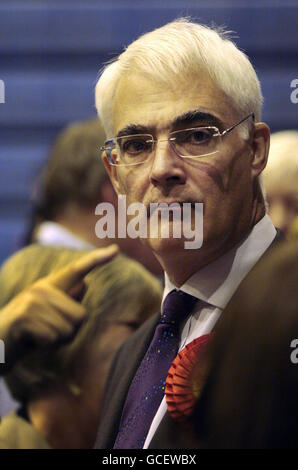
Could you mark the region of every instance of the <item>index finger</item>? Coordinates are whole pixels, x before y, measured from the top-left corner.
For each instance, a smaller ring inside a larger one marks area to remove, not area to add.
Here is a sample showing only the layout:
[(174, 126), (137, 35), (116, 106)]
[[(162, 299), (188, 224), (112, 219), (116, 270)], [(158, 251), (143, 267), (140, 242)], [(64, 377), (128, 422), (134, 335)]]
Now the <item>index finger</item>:
[(81, 258), (72, 262), (65, 267), (43, 279), (47, 280), (52, 286), (56, 287), (65, 292), (82, 279), (93, 269), (109, 261), (118, 253), (119, 249), (117, 245), (114, 244), (107, 247), (92, 251)]

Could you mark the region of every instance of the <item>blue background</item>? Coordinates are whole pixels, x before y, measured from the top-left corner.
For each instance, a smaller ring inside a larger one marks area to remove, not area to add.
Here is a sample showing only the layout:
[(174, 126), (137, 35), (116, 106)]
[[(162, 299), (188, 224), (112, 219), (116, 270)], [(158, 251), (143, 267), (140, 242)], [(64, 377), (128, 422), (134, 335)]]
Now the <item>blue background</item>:
[(104, 62), (118, 54), (122, 48), (143, 33), (161, 25), (182, 15), (190, 15), (203, 23), (223, 25), (237, 32), (236, 44), (248, 54), (254, 65), (261, 81), (265, 101), (263, 117), (273, 130), (296, 128), (297, 106), (290, 101), (291, 81), (298, 78), (297, 63), (297, 1), (275, 0), (244, 1), (236, 0), (191, 1), (141, 0), (127, 1), (115, 0), (4, 1), (0, 1), (0, 78), (5, 84), (5, 103), (0, 105), (0, 263), (14, 250), (28, 214), (30, 190), (34, 177), (46, 159), (49, 146), (60, 129), (73, 120), (79, 120), (95, 115), (94, 100), (94, 88), (98, 72)]

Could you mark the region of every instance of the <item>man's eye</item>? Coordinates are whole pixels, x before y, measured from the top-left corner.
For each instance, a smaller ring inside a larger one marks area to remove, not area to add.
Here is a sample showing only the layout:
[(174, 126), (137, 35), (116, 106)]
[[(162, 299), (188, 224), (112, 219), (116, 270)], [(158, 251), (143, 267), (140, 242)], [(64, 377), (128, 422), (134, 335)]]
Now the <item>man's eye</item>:
[(195, 130), (193, 131), (189, 131), (185, 137), (185, 141), (191, 143), (195, 144), (198, 143), (206, 143), (211, 139), (212, 135), (208, 130)]
[(127, 140), (123, 142), (122, 143), (122, 151), (129, 154), (136, 154), (141, 153), (146, 151), (150, 148), (150, 144), (144, 139), (134, 139), (130, 140)]

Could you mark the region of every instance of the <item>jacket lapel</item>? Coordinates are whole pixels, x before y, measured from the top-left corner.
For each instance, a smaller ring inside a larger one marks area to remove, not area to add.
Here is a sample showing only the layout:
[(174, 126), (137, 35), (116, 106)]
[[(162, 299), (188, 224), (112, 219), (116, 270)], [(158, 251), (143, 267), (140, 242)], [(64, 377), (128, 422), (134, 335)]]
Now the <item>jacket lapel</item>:
[(152, 339), (153, 332), (160, 318), (160, 313), (157, 313), (146, 322), (124, 343), (125, 347), (121, 346), (116, 355), (110, 369), (110, 375), (107, 380), (107, 385), (104, 395), (105, 398), (102, 407), (104, 412), (98, 432), (95, 448), (112, 449), (118, 432), (122, 412), (127, 394), (132, 380), (147, 350)]

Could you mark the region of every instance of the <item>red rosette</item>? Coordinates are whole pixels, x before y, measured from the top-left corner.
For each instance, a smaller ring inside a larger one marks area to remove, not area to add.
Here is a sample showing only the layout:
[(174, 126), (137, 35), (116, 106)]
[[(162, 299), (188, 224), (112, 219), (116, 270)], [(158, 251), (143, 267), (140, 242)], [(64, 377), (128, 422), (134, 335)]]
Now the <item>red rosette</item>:
[[(178, 353), (169, 370), (166, 382), (165, 390), (166, 400), (169, 412), (174, 419), (178, 421), (183, 421), (190, 415), (201, 389), (206, 376), (206, 363), (204, 363), (200, 369), (199, 364), (199, 359), (205, 349), (207, 344), (210, 340), (211, 334), (206, 334), (194, 340)], [(194, 382), (192, 379), (194, 368), (196, 368), (196, 379)]]

